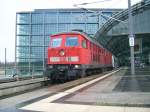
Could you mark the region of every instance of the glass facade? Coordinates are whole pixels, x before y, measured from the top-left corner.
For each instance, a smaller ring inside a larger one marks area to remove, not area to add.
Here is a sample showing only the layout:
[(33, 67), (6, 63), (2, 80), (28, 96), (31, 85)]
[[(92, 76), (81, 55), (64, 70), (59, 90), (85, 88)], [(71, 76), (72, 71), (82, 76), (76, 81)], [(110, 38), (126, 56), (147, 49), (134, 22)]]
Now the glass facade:
[[(128, 9), (126, 9), (117, 14), (113, 16), (113, 18), (121, 20), (122, 22), (111, 19), (106, 22), (99, 30), (96, 35), (96, 37), (102, 45), (113, 53), (113, 55), (117, 58), (119, 66), (130, 66), (130, 62), (131, 58), (130, 57), (130, 53), (129, 34), (129, 27), (128, 22), (129, 24), (128, 17)], [(149, 23), (150, 17), (150, 0), (144, 0), (132, 6), (132, 10), (133, 28), (134, 44), (134, 57), (135, 67), (150, 66), (150, 21)], [(144, 2), (144, 6), (143, 4)]]
[[(94, 35), (99, 28), (106, 22), (108, 18), (107, 19), (99, 15), (95, 16), (91, 16), (93, 15), (93, 13), (81, 10), (82, 9), (38, 9), (31, 12), (20, 12), (16, 14), (16, 60), (18, 67), (19, 71), (24, 70), (25, 67), (27, 71), (37, 70), (40, 71), (44, 70), (46, 64), (47, 56), (47, 49), (49, 45), (50, 35), (56, 33), (70, 31), (74, 29), (81, 29), (85, 32), (91, 35)], [(111, 9), (92, 9), (90, 10), (98, 11), (102, 11), (103, 14), (107, 16), (111, 16), (116, 13), (120, 11), (121, 10)]]

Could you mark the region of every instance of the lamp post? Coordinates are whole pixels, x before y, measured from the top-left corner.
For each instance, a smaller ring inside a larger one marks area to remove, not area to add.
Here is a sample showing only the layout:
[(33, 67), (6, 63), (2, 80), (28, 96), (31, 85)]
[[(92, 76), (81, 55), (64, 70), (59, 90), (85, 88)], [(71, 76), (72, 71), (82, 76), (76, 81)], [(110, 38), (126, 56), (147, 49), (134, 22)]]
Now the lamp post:
[(5, 77), (6, 75), (6, 47), (5, 49)]
[(133, 20), (132, 15), (131, 11), (132, 13), (131, 8), (131, 0), (128, 0), (128, 10), (129, 20), (128, 18), (129, 24), (129, 39), (130, 51), (130, 55), (131, 69), (131, 74), (134, 75), (135, 74), (135, 70), (134, 57), (134, 40), (133, 27)]

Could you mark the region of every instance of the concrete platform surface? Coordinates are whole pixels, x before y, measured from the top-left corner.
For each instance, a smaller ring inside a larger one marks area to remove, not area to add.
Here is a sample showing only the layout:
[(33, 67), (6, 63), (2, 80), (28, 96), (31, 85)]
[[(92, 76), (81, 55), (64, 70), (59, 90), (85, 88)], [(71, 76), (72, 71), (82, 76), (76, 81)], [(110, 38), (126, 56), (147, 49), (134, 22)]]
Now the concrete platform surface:
[(121, 70), (120, 72), (114, 73), (116, 74), (104, 80), (99, 82), (93, 86), (85, 89), (85, 90), (79, 92), (74, 94), (74, 95), (67, 96), (66, 98), (60, 99), (57, 102), (69, 103), (74, 104), (78, 104), (97, 105), (101, 105), (126, 106), (137, 106), (135, 107), (144, 106), (146, 107), (150, 106), (150, 91), (149, 93), (150, 88), (150, 84), (148, 80), (149, 80), (150, 76), (145, 76), (139, 75), (141, 76), (140, 78), (136, 76), (135, 77), (127, 76), (129, 74), (127, 70)]
[[(123, 75), (122, 75), (118, 72), (116, 73), (114, 72), (116, 74), (111, 77), (105, 79), (104, 76), (102, 79), (100, 78), (95, 79), (86, 83), (60, 93), (54, 95), (47, 98), (33, 103), (22, 107), (21, 106), (20, 110), (30, 111), (51, 112), (135, 112), (133, 111), (140, 112), (150, 112), (150, 108), (142, 107), (136, 107), (118, 106), (107, 106), (99, 105), (99, 100), (100, 102), (102, 101), (97, 98), (102, 96), (102, 94), (106, 95), (106, 93), (109, 93), (113, 91), (115, 87), (121, 79)], [(113, 95), (112, 93), (108, 95), (106, 98), (109, 98), (110, 101), (114, 101), (110, 99), (113, 97), (111, 96), (120, 97), (125, 97), (124, 93), (119, 93), (118, 91), (118, 94)], [(91, 100), (90, 93), (91, 95), (91, 96), (95, 98), (94, 100), (94, 104)], [(90, 104), (87, 103), (88, 101), (93, 103)], [(101, 82), (95, 83), (100, 80), (102, 80)], [(111, 76), (111, 74), (107, 74), (107, 76)], [(117, 73), (120, 77), (116, 77)], [(124, 71), (121, 71), (121, 73), (124, 73)], [(102, 87), (100, 86), (103, 85)], [(131, 96), (132, 97), (135, 95)]]
[(97, 106), (87, 105), (71, 104), (66, 104), (52, 103), (46, 102), (48, 103), (42, 102), (44, 103), (39, 102), (37, 103), (33, 103), (32, 105), (28, 105), (28, 106), (21, 108), (24, 109), (27, 111), (31, 111), (46, 112), (136, 112), (134, 111), (139, 112), (150, 112), (150, 108), (146, 108), (134, 107), (126, 107), (110, 106)]

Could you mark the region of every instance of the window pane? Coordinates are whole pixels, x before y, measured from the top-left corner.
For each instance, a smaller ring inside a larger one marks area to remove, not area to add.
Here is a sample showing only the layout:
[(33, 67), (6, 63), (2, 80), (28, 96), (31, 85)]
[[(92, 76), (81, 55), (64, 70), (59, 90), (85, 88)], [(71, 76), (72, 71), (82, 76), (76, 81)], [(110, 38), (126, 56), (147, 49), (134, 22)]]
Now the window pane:
[(58, 18), (59, 23), (70, 23), (71, 21), (71, 17), (70, 13), (59, 13), (59, 20)]
[(22, 35), (29, 35), (30, 33), (30, 25), (17, 25), (17, 34)]
[(30, 14), (29, 13), (27, 14), (17, 14), (17, 23), (24, 24), (29, 24), (30, 22)]
[(78, 38), (76, 37), (67, 37), (66, 40), (66, 46), (78, 46)]
[(32, 34), (35, 35), (42, 35), (43, 33), (43, 26), (41, 25), (32, 25)]
[(56, 39), (52, 39), (51, 47), (55, 48), (56, 47), (60, 47), (61, 45), (62, 38), (58, 38)]
[(72, 23), (85, 23), (86, 19), (85, 13), (81, 13), (80, 11), (79, 13), (75, 12), (77, 13), (72, 13)]
[(49, 47), (48, 46), (50, 41), (50, 36), (45, 36), (45, 46)]
[(32, 14), (32, 23), (43, 23), (43, 14)]
[(17, 36), (17, 46), (29, 46), (29, 36)]
[(57, 12), (53, 12), (55, 13), (49, 13), (45, 14), (45, 23), (57, 23), (57, 17), (58, 19), (57, 14)]
[(48, 35), (57, 33), (58, 29), (57, 30), (57, 25), (55, 24), (48, 24), (46, 25), (45, 26), (45, 34)]
[(42, 60), (43, 58), (43, 50), (44, 52), (43, 47), (31, 47), (31, 58), (37, 59), (38, 60)]
[(77, 29), (85, 31), (86, 27), (85, 29), (85, 24), (84, 23), (82, 24), (74, 24), (70, 25), (70, 29), (69, 27), (70, 31), (76, 29)]
[(17, 57), (22, 58), (29, 58), (29, 47), (27, 47), (23, 46), (25, 47), (17, 47)]
[(87, 24), (86, 28), (86, 32), (88, 32), (88, 34), (95, 34), (98, 29), (98, 24)]
[(32, 36), (31, 39), (31, 46), (43, 46), (44, 41), (42, 40), (44, 40), (43, 37), (44, 36)]
[(83, 40), (82, 42), (82, 46), (83, 48), (87, 48), (86, 41), (87, 40)]
[(93, 14), (94, 13), (86, 13), (86, 18), (87, 16), (86, 21), (88, 23), (97, 23), (98, 21), (98, 16)]
[(67, 32), (68, 30), (68, 24), (59, 24), (58, 30), (60, 31), (58, 32)]

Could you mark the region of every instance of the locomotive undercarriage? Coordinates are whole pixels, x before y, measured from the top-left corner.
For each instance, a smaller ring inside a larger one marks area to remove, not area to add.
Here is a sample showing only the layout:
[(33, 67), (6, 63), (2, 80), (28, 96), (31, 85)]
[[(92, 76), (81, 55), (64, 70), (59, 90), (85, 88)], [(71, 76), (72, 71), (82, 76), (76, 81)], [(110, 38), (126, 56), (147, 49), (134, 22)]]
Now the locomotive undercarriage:
[(78, 78), (82, 77), (79, 75), (81, 72), (81, 68), (77, 68), (81, 65), (49, 65), (47, 68), (46, 73), (46, 75), (49, 79), (50, 77), (50, 80), (55, 82), (56, 81), (58, 80), (63, 82), (66, 81)]
[(52, 81), (55, 82), (59, 80), (61, 82), (63, 82), (79, 78), (92, 75), (95, 74), (97, 74), (107, 70), (111, 70), (111, 67), (110, 66), (106, 66), (98, 65), (100, 66), (96, 65), (98, 66), (86, 65), (48, 65), (47, 68), (46, 73), (45, 73), (48, 78)]

